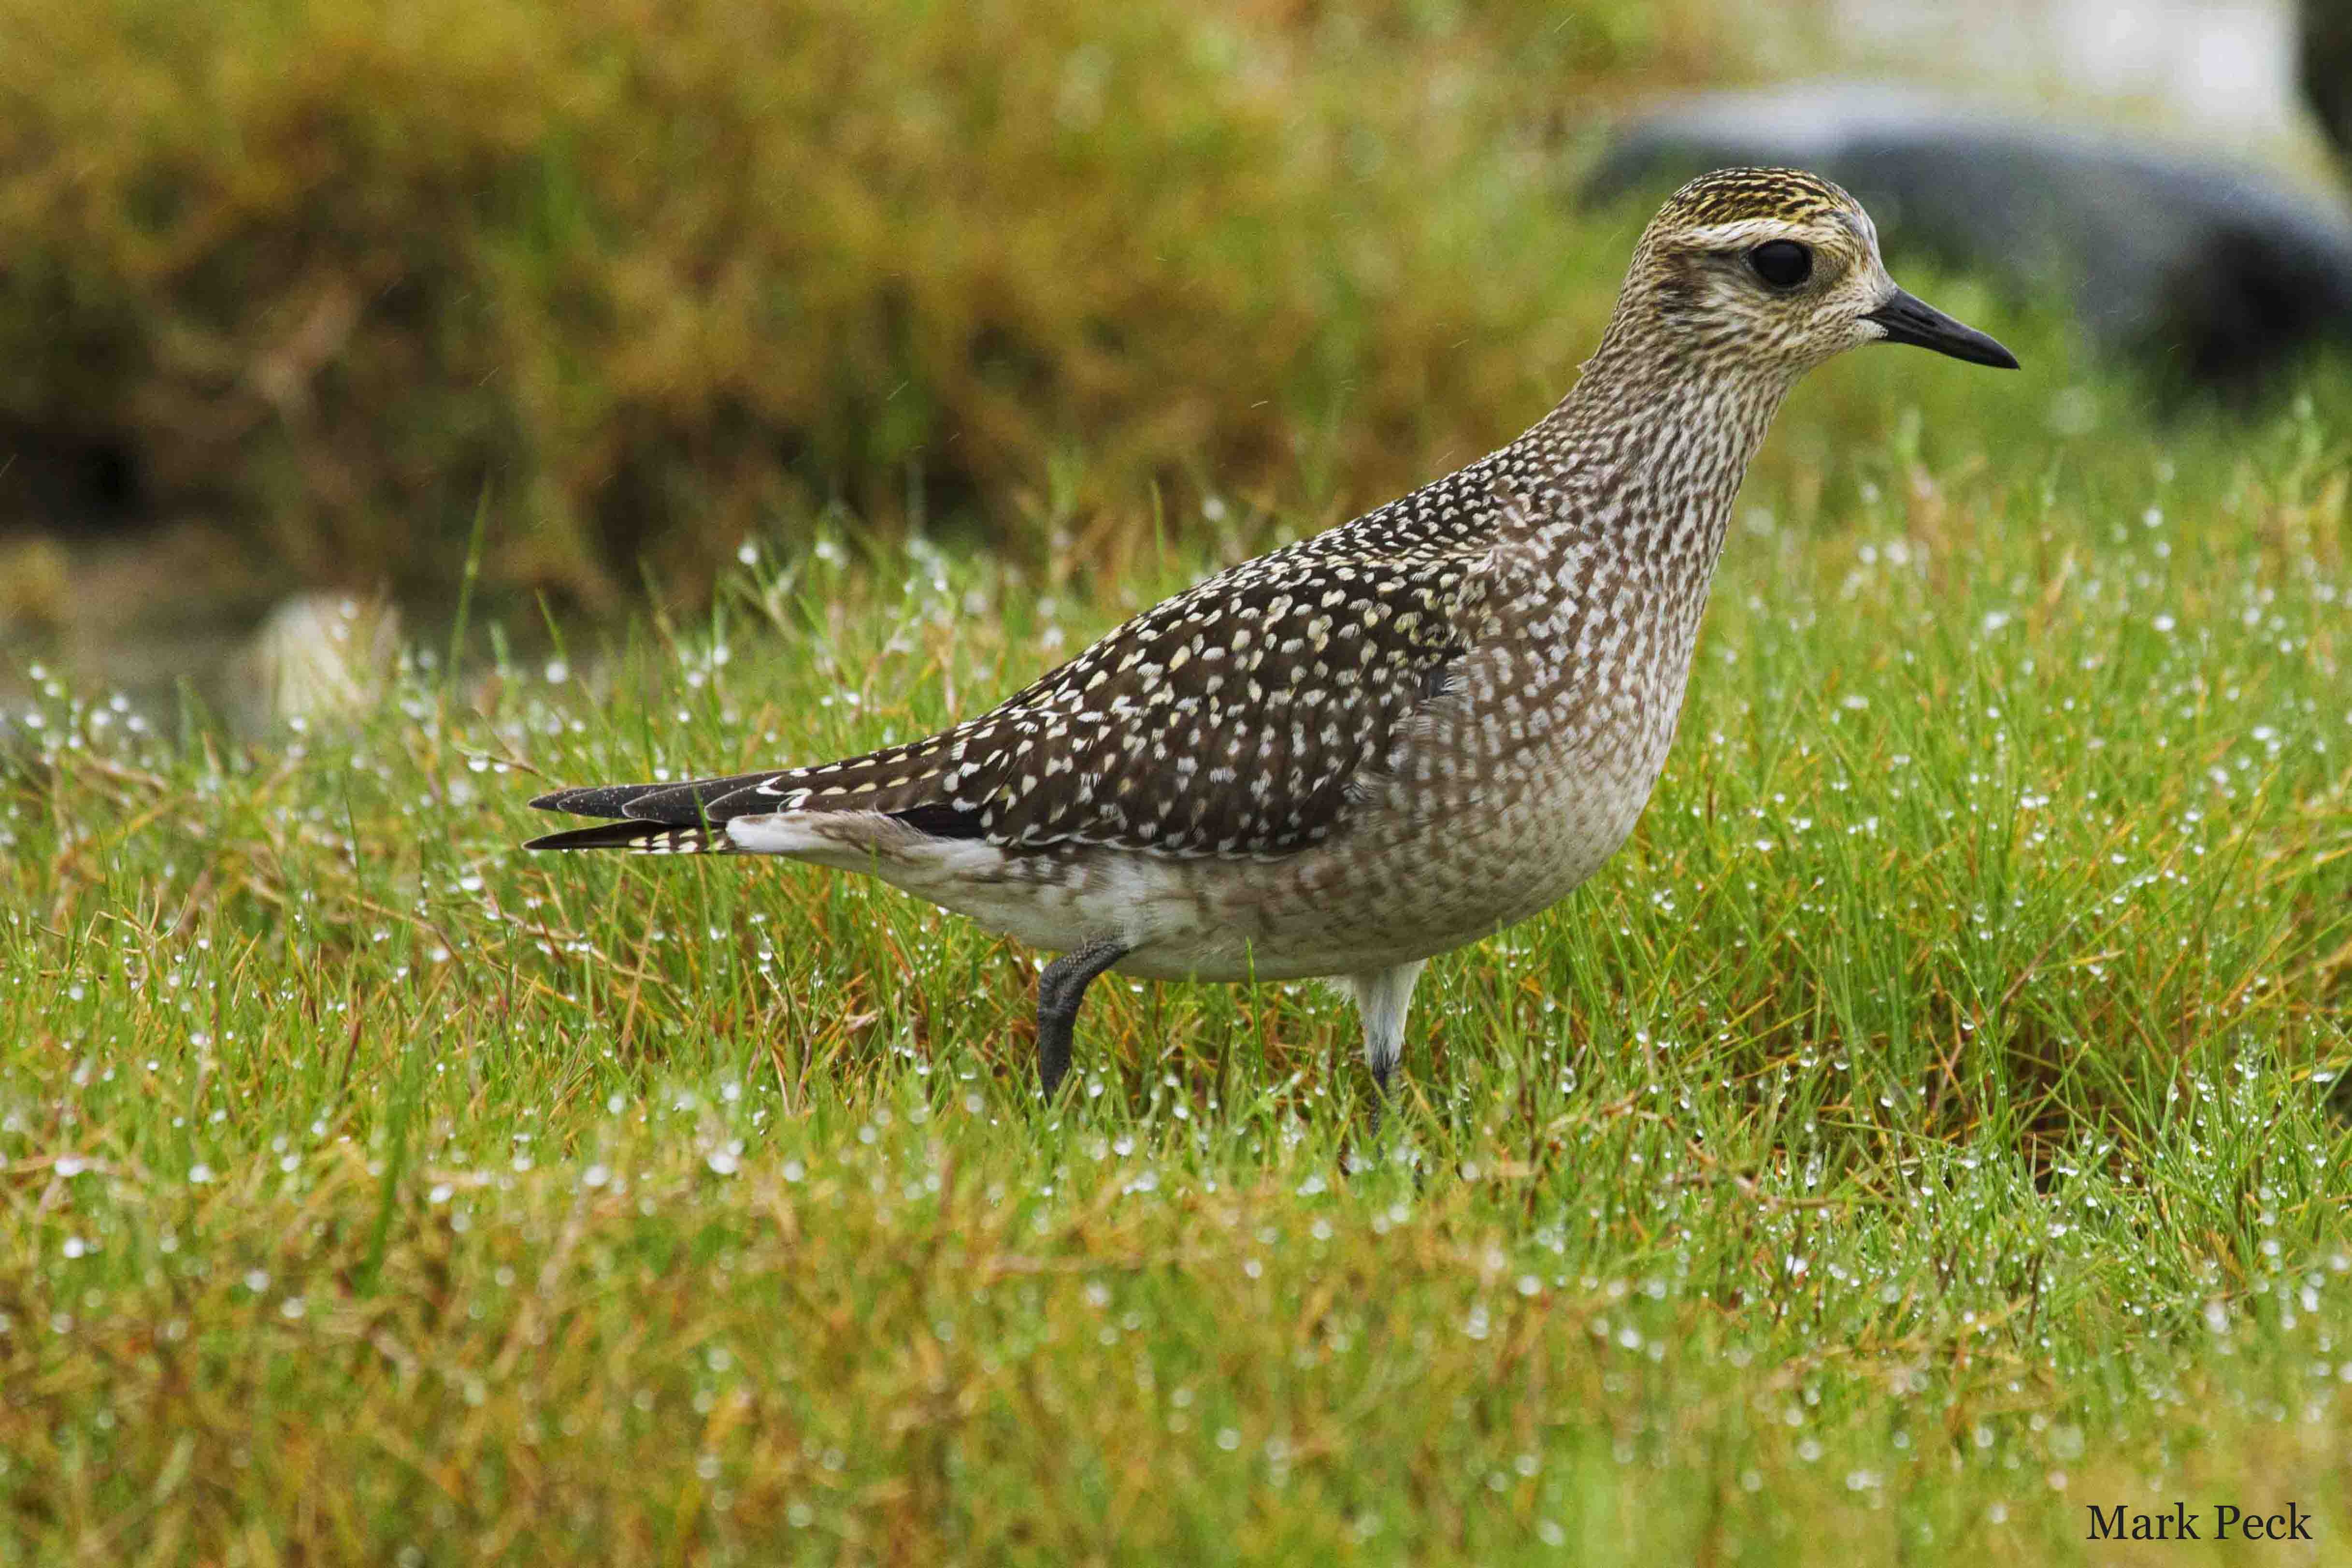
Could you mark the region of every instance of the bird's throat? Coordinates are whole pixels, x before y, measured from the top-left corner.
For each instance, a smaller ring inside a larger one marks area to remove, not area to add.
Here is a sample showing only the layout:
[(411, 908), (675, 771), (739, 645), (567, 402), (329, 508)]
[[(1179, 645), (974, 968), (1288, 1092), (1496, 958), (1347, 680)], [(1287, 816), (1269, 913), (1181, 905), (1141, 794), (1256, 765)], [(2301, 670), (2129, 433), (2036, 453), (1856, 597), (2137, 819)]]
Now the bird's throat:
[(1567, 492), (1580, 497), (1580, 511), (1626, 543), (1711, 572), (1720, 551), (1730, 507), (1746, 472), (1793, 379), (1760, 370), (1736, 375), (1702, 363), (1605, 353), (1595, 356), (1569, 396), (1521, 439), (1538, 448)]

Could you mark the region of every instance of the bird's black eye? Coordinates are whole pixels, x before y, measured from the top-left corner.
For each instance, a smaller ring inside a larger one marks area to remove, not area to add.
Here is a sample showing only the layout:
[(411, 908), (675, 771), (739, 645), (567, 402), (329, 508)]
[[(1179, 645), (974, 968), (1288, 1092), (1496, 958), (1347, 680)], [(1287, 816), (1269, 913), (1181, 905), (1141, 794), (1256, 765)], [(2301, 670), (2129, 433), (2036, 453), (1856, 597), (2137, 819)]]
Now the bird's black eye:
[(1812, 270), (1812, 254), (1807, 247), (1793, 241), (1775, 240), (1758, 246), (1747, 253), (1747, 260), (1752, 270), (1769, 286), (1778, 289), (1792, 289), (1806, 281)]

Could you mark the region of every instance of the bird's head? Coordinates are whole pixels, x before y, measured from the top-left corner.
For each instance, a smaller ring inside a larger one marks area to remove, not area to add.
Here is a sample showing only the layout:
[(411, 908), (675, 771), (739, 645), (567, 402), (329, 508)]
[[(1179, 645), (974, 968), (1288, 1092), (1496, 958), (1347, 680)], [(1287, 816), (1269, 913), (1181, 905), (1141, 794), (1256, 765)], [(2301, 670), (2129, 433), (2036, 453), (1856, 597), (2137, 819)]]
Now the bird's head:
[(1841, 187), (1815, 175), (1790, 169), (1734, 168), (1702, 175), (1670, 196), (1642, 236), (1609, 334), (1612, 345), (1668, 365), (1694, 363), (1717, 371), (1742, 367), (1790, 381), (1843, 351), (1875, 342), (1911, 343), (1978, 363), (2014, 369), (2018, 362), (1999, 342), (1927, 306), (1893, 283), (1880, 258), (1874, 225), (1860, 205)]

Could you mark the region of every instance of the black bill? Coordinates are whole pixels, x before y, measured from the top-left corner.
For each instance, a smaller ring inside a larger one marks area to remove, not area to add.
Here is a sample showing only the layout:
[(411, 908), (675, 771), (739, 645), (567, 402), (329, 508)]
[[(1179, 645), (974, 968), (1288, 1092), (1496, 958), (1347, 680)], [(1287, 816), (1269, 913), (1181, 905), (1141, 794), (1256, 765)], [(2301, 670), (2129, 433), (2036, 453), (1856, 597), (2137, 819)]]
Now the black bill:
[(1887, 342), (1925, 347), (1964, 361), (2001, 368), (2019, 369), (2018, 360), (1996, 340), (1938, 311), (1908, 292), (1898, 289), (1890, 300), (1863, 317), (1882, 326)]

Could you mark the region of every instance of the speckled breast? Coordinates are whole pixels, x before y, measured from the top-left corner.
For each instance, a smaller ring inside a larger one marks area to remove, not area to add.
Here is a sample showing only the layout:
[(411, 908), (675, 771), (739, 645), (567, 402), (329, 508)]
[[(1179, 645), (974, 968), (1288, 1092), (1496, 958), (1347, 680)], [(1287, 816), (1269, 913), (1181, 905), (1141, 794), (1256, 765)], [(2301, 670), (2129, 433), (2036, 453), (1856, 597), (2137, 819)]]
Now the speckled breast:
[(1431, 956), (1478, 941), (1558, 902), (1593, 874), (1630, 836), (1659, 775), (1674, 725), (1671, 706), (1660, 716), (1519, 749), (1465, 790), (1415, 791), (1410, 779), (1387, 779), (1353, 823), (1324, 846), (1273, 862), (1195, 862), (1181, 873), (1184, 892), (1153, 942), (1122, 969), (1163, 977), (1280, 979), (1366, 972)]

